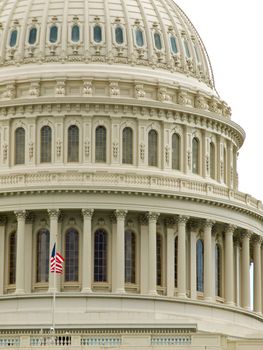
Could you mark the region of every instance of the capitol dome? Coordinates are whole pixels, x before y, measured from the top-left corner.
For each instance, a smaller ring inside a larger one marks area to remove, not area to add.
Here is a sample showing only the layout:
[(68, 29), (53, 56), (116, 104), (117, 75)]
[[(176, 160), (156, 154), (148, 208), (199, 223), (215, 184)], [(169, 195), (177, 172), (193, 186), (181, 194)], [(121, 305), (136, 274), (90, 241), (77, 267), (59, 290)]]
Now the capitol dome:
[[(0, 313), (0, 348), (57, 348), (78, 349), (106, 347), (155, 349), (164, 348), (230, 350), (256, 350), (263, 345), (262, 329), (263, 321), (262, 269), (263, 205), (259, 200), (238, 191), (237, 157), (245, 137), (244, 130), (231, 119), (231, 109), (216, 92), (210, 61), (204, 45), (195, 28), (183, 11), (171, 0), (5, 0), (0, 3)], [(50, 259), (54, 243), (64, 259), (63, 273), (58, 276), (50, 271)]]

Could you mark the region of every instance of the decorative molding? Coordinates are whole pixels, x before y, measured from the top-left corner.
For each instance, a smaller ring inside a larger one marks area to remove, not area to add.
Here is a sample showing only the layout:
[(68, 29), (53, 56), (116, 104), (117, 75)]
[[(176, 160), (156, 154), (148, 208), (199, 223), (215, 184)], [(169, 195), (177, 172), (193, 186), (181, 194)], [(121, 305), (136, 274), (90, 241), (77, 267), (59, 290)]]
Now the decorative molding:
[(153, 221), (157, 222), (158, 219), (160, 215), (160, 213), (154, 212), (148, 212), (147, 215), (147, 217), (149, 221)]
[(58, 220), (61, 213), (62, 212), (58, 209), (48, 209), (48, 214), (51, 220), (52, 219), (56, 219)]
[(91, 219), (94, 213), (94, 209), (82, 209), (82, 214), (84, 218), (88, 218)]
[(120, 220), (125, 220), (125, 218), (128, 212), (127, 210), (115, 210), (114, 214), (115, 214), (117, 221)]

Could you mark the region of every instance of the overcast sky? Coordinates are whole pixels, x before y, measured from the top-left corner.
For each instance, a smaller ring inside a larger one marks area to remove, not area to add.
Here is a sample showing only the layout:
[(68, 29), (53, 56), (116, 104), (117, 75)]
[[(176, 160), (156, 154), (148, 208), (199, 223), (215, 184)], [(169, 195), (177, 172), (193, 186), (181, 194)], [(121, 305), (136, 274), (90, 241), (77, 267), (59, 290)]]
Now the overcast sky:
[(263, 188), (261, 180), (263, 176), (263, 111), (262, 107), (263, 97), (263, 79), (262, 0), (250, 0), (249, 4), (243, 0), (174, 0), (184, 10), (197, 29), (205, 44), (211, 60), (215, 77), (216, 87), (220, 95), (232, 108), (232, 119), (244, 128), (246, 132), (246, 140), (239, 153), (238, 165), (239, 179), (239, 189), (243, 192), (248, 193), (263, 201)]

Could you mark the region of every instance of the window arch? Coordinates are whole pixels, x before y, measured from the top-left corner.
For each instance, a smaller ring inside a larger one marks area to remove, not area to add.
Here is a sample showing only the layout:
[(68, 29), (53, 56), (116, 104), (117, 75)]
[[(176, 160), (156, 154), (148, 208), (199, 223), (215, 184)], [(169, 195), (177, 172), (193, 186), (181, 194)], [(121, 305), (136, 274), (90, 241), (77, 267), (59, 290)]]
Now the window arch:
[(79, 160), (79, 128), (75, 125), (71, 125), (68, 129), (68, 162), (78, 162)]
[(108, 249), (108, 236), (106, 231), (102, 229), (98, 229), (95, 233), (94, 242), (94, 282), (107, 282), (107, 259), (108, 253), (107, 255)]
[(195, 136), (192, 141), (192, 172), (195, 174), (199, 174), (199, 141)]
[(174, 242), (174, 285), (176, 289), (178, 285), (178, 236), (176, 236)]
[(171, 49), (173, 54), (177, 54), (178, 52), (177, 41), (175, 36), (170, 36), (170, 41)]
[(72, 42), (79, 42), (80, 38), (80, 29), (79, 25), (76, 24), (72, 26), (71, 31), (71, 38)]
[(48, 230), (46, 229), (41, 229), (37, 234), (37, 272), (36, 281), (37, 283), (42, 282), (48, 282), (49, 278), (49, 256), (50, 234)]
[(10, 234), (9, 239), (9, 284), (15, 284), (16, 282), (16, 232), (14, 232)]
[(156, 131), (154, 130), (150, 130), (148, 134), (148, 165), (153, 166), (158, 166), (158, 135)]
[(106, 128), (103, 126), (98, 126), (96, 129), (95, 154), (95, 158), (96, 162), (106, 162)]
[(161, 50), (162, 48), (162, 41), (161, 37), (159, 33), (155, 32), (154, 35), (154, 41), (155, 47), (157, 50)]
[(116, 43), (120, 45), (124, 43), (124, 37), (123, 28), (119, 26), (118, 25), (115, 29), (115, 39)]
[(50, 28), (49, 39), (50, 43), (56, 43), (58, 39), (58, 29), (57, 25), (52, 25)]
[(36, 27), (32, 27), (29, 32), (29, 35), (28, 42), (30, 45), (34, 45), (36, 43), (37, 37), (37, 29)]
[(210, 177), (213, 179), (215, 179), (215, 146), (213, 142), (211, 142), (210, 145)]
[(172, 169), (179, 170), (180, 168), (180, 135), (179, 135), (176, 133), (175, 132), (172, 136)]
[(200, 238), (197, 242), (196, 247), (197, 252), (196, 253), (196, 269), (197, 287), (197, 291), (202, 292), (204, 291), (204, 247), (203, 242)]
[(143, 47), (144, 45), (144, 38), (143, 31), (141, 29), (137, 28), (135, 31), (135, 37), (136, 45), (139, 47)]
[(222, 253), (220, 245), (217, 243), (215, 247), (215, 280), (216, 296), (221, 297), (222, 295)]
[(14, 30), (12, 30), (10, 35), (9, 46), (11, 47), (15, 47), (17, 43), (18, 32), (15, 28)]
[(79, 275), (79, 234), (77, 230), (73, 228), (71, 228), (66, 232), (65, 239), (65, 282), (77, 282), (79, 278), (78, 273)]
[(52, 142), (52, 131), (50, 127), (48, 126), (43, 126), (41, 129), (40, 136), (41, 140), (40, 141), (40, 162), (42, 163), (51, 162), (51, 158)]
[(95, 25), (93, 28), (93, 38), (94, 42), (98, 43), (102, 42), (102, 29), (100, 25)]
[(26, 163), (25, 162), (25, 132), (24, 128), (20, 127), (15, 130), (15, 164), (17, 165)]
[(162, 239), (162, 235), (158, 233), (157, 232), (156, 241), (156, 269), (157, 267), (156, 276), (156, 282), (157, 286), (162, 286), (162, 249), (162, 243), (163, 245)]
[(123, 129), (122, 136), (122, 160), (123, 164), (133, 164), (133, 130), (129, 127), (127, 127)]
[(135, 284), (136, 282), (136, 237), (134, 232), (130, 230), (126, 230), (125, 233), (125, 283), (131, 283)]

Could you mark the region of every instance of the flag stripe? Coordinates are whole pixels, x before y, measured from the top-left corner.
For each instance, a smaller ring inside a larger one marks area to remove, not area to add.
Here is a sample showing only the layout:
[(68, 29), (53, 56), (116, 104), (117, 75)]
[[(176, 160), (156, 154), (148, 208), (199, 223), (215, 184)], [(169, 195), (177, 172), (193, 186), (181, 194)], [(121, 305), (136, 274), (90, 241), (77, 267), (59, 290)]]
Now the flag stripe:
[(57, 273), (62, 274), (63, 272), (63, 267), (62, 263), (63, 263), (65, 259), (63, 257), (59, 252), (56, 252), (56, 242), (53, 247), (50, 259), (50, 272), (53, 273)]

